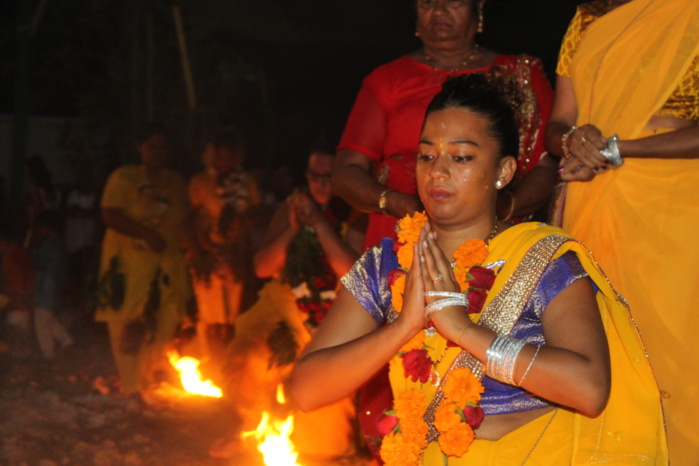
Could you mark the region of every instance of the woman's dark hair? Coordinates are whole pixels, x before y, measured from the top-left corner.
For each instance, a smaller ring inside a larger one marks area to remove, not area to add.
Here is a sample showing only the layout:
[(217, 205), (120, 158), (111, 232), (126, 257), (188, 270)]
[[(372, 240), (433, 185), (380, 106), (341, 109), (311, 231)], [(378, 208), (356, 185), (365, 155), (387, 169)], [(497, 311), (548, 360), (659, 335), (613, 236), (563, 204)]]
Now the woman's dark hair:
[(425, 118), (433, 112), (455, 107), (467, 109), (479, 116), (487, 119), (489, 123), (488, 130), (490, 135), (499, 142), (499, 157), (508, 155), (516, 158), (519, 151), (519, 133), (515, 110), (521, 102), (517, 90), (511, 83), (478, 73), (451, 77), (443, 84), (442, 89), (433, 99), (428, 106), (425, 114)]
[(167, 136), (169, 135), (169, 131), (161, 124), (157, 122), (151, 122), (144, 125), (136, 134), (136, 143), (141, 144), (147, 140), (152, 136), (156, 134), (161, 134)]

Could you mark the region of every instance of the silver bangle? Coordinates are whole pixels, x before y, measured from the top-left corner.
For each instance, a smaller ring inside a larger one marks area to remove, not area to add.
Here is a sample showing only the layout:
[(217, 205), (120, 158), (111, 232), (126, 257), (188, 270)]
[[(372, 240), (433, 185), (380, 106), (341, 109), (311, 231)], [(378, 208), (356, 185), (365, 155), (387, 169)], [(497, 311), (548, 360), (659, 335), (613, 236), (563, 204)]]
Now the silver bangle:
[[(463, 306), (468, 307), (466, 297), (463, 293), (453, 293), (457, 296), (439, 300), (427, 305), (425, 308), (425, 312), (424, 316), (426, 320), (429, 320), (430, 316), (434, 313), (448, 306)], [(442, 293), (446, 294), (448, 292), (439, 292), (440, 294)]]
[(522, 340), (517, 339), (506, 335), (498, 335), (493, 341), (486, 352), (486, 371), (490, 377), (501, 382), (514, 385), (513, 375), (515, 363), (519, 354), (526, 343)]
[(621, 157), (618, 145), (619, 136), (615, 134), (608, 139), (606, 147), (599, 152), (609, 161), (611, 165), (617, 168), (623, 165), (624, 159)]
[(541, 345), (537, 345), (536, 349), (526, 369), (519, 382), (516, 384), (518, 387), (521, 386), (529, 372), (541, 348)]
[(425, 292), (425, 297), (435, 297), (452, 298), (456, 298), (461, 299), (463, 296), (465, 300), (465, 296), (464, 294), (459, 292), (437, 291), (429, 291)]

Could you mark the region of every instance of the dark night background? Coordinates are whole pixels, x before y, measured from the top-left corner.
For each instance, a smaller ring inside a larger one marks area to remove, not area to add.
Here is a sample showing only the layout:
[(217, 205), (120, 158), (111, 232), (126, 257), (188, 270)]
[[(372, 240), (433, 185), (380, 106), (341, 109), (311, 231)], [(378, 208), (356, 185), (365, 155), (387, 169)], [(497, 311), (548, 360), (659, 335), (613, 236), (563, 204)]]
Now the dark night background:
[[(200, 168), (199, 159), (205, 137), (222, 126), (236, 126), (244, 137), (250, 166), (265, 169), (277, 164), (302, 165), (312, 143), (332, 144), (337, 140), (362, 78), (375, 67), (421, 46), (414, 34), (414, 12), (411, 0), (265, 0), (183, 0), (177, 3), (166, 0), (3, 0), (0, 15), (0, 113), (15, 115), (13, 153), (1, 156), (23, 159), (22, 120), (34, 115), (79, 118), (85, 130), (64, 135), (63, 142), (67, 165), (88, 165), (101, 176), (120, 164), (134, 160), (133, 133), (145, 120), (162, 120), (177, 136), (175, 167), (188, 174)], [(478, 42), (503, 53), (526, 53), (540, 57), (552, 79), (560, 40), (579, 0), (487, 0), (485, 10), (485, 30)], [(190, 108), (174, 18), (175, 6), (180, 10), (197, 106)]]

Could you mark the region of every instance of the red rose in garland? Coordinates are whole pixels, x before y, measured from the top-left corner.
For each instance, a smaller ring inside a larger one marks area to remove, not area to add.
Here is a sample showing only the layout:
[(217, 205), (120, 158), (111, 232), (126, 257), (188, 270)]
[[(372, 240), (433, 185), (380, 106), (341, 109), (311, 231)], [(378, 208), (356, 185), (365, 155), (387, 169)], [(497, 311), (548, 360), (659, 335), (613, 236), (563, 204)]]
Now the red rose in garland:
[(400, 276), (405, 275), (405, 271), (399, 268), (400, 269), (395, 269), (390, 271), (388, 274), (388, 281), (389, 287), (393, 286), (393, 285)]
[(478, 406), (466, 405), (462, 410), (464, 417), (466, 421), (474, 430), (479, 427), (484, 418), (484, 413), (483, 409)]
[(398, 425), (398, 419), (395, 415), (391, 415), (384, 413), (382, 413), (377, 417), (376, 424), (377, 429), (381, 435), (386, 435), (392, 432), (394, 428)]
[(427, 350), (423, 349), (414, 349), (400, 355), (403, 359), (403, 366), (406, 378), (410, 377), (413, 382), (420, 380), (422, 383), (426, 383), (429, 379), (432, 370), (433, 362), (428, 356)]
[(473, 288), (469, 288), (467, 294), (468, 308), (467, 312), (470, 314), (473, 313), (480, 313), (487, 297), (487, 291), (482, 289)]
[(488, 290), (492, 287), (495, 280), (495, 272), (491, 269), (479, 266), (473, 266), (469, 271), (469, 276), (472, 277), (468, 282), (469, 286), (475, 288), (483, 290)]

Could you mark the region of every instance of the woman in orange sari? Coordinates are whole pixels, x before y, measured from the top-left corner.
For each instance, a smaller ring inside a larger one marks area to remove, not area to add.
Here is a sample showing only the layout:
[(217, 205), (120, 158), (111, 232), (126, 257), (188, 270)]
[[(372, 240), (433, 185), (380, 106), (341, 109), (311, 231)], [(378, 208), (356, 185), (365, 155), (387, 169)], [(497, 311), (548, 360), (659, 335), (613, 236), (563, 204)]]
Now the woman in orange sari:
[(694, 308), (697, 298), (699, 245), (694, 237), (699, 229), (699, 191), (695, 187), (699, 174), (699, 2), (692, 0), (595, 1), (580, 6), (564, 40), (559, 60), (555, 104), (547, 134), (548, 152), (562, 156), (561, 177), (568, 182), (563, 215), (563, 227), (594, 251), (602, 268), (627, 301), (641, 332), (663, 397), (671, 459), (677, 464), (699, 464), (699, 434), (693, 424), (699, 408), (699, 382), (694, 375), (699, 371), (699, 327)]
[(367, 251), (343, 279), (336, 301), (293, 371), (290, 392), (296, 404), (306, 410), (324, 405), (350, 393), (389, 361), (394, 403), (384, 411), (381, 456), (387, 465), (429, 465), (612, 464), (664, 464), (666, 460), (660, 399), (640, 339), (624, 305), (586, 249), (561, 230), (536, 223), (507, 224), (496, 220), (496, 195), (514, 176), (517, 130), (511, 106), (502, 95), (517, 97), (476, 74), (449, 79), (428, 107), (420, 139), (416, 174), (419, 196), (427, 211), (400, 220), (397, 241), (389, 238)]

